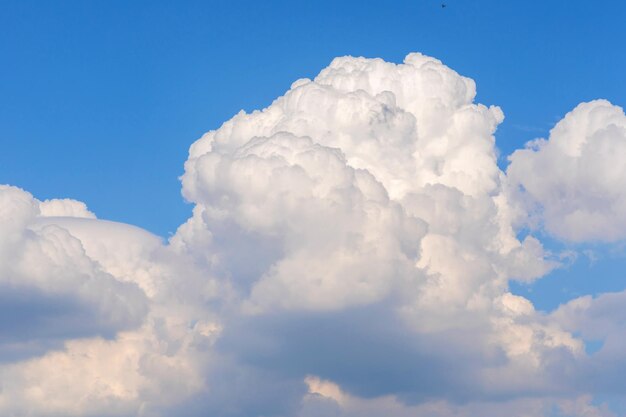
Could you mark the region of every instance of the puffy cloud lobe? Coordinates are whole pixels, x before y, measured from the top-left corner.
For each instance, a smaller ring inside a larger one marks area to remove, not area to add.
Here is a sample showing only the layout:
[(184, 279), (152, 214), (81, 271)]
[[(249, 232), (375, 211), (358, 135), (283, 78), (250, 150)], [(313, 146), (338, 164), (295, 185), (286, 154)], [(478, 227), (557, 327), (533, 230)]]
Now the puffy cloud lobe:
[[(410, 268), (417, 241), (424, 232), (424, 222), (406, 216), (401, 207), (390, 202), (384, 189), (367, 171), (354, 169), (348, 166), (342, 154), (337, 150), (314, 144), (310, 138), (280, 133), (268, 138), (255, 138), (233, 155), (209, 154), (200, 160), (202, 188), (210, 193), (206, 198), (217, 202), (210, 207), (216, 217), (229, 216), (244, 230), (277, 238), (283, 258), (276, 261), (251, 290), (251, 304), (289, 305), (332, 308), (378, 299), (388, 291), (395, 269)], [(298, 277), (297, 284), (293, 280), (294, 275)]]
[(65, 200), (61, 205), (53, 204), (53, 216), (41, 216), (40, 209), (48, 203), (40, 202), (19, 188), (2, 186), (0, 190), (0, 222), (4, 233), (0, 237), (0, 297), (2, 309), (0, 348), (0, 411), (7, 415), (154, 415), (156, 408), (178, 401), (203, 388), (204, 382), (199, 369), (207, 359), (207, 351), (219, 329), (218, 321), (201, 306), (214, 295), (215, 289), (210, 280), (200, 279), (183, 258), (171, 254), (159, 238), (132, 226), (92, 219), (83, 203)]
[(51, 199), (40, 202), (39, 205), (40, 216), (49, 217), (63, 217), (86, 218), (96, 218), (95, 214), (88, 210), (87, 206), (82, 202), (70, 199)]
[[(470, 240), (480, 236), (477, 249), (488, 248), (499, 256), (521, 247), (507, 221), (504, 206), (491, 195), (497, 194), (502, 174), (497, 167), (492, 133), (502, 118), (501, 110), (471, 103), (476, 89), (472, 81), (459, 75), (436, 60), (419, 54), (410, 54), (402, 65), (361, 58), (337, 58), (313, 80), (298, 80), (284, 96), (265, 109), (248, 114), (241, 113), (192, 145), (183, 180), (183, 194), (191, 201), (198, 203), (194, 218), (183, 227), (173, 241), (179, 245), (193, 246), (192, 241), (220, 240), (219, 253), (228, 237), (216, 236), (216, 222), (232, 221), (235, 227), (266, 240), (262, 246), (278, 245), (268, 263), (272, 266), (253, 291), (253, 299), (261, 294), (297, 303), (295, 280), (286, 276), (312, 274), (298, 281), (324, 280), (333, 282), (331, 294), (320, 292), (321, 299), (329, 301), (338, 294), (335, 288), (343, 280), (346, 287), (342, 292), (352, 292), (354, 278), (375, 286), (363, 290), (384, 294), (390, 277), (404, 276), (408, 279), (417, 273), (410, 263), (415, 263), (422, 231), (417, 230), (425, 218), (432, 233), (464, 235)], [(317, 294), (303, 284), (298, 291), (309, 298)], [(213, 262), (230, 263), (213, 252)], [(362, 246), (367, 242), (374, 242), (375, 253)], [(368, 271), (354, 271), (350, 265), (363, 265)], [(490, 233), (474, 233), (483, 226), (491, 228)], [(278, 285), (283, 287), (278, 296), (274, 295)], [(432, 214), (427, 205), (439, 208)], [(396, 258), (404, 252), (406, 259)]]
[(549, 139), (538, 139), (527, 144), (526, 149), (516, 151), (509, 157), (510, 164), (507, 170), (508, 178), (529, 215), (531, 223), (541, 223), (545, 230), (557, 238), (573, 242), (593, 241), (610, 242), (626, 238), (626, 117), (622, 109), (603, 99), (586, 103), (582, 103), (564, 117), (551, 131)]
[[(65, 229), (52, 223), (38, 224), (39, 203), (29, 194), (17, 188), (2, 186), (0, 190), (0, 221), (3, 232), (0, 238), (0, 283), (3, 301), (3, 349), (15, 350), (17, 355), (23, 342), (29, 344), (27, 349), (43, 348), (50, 343), (60, 341), (67, 337), (99, 334), (108, 337), (122, 329), (131, 328), (140, 324), (146, 311), (146, 300), (142, 293), (135, 285), (122, 283), (101, 269), (98, 264), (87, 256), (80, 241)], [(40, 342), (33, 345), (36, 338)]]
[(495, 163), (492, 133), (504, 117), (499, 108), (473, 104), (475, 86), (473, 81), (459, 75), (436, 59), (417, 54), (409, 54), (404, 64), (398, 65), (375, 59), (345, 57), (336, 59), (312, 81), (305, 79), (297, 81), (288, 92), (263, 111), (256, 111), (251, 114), (240, 113), (217, 130), (208, 133), (190, 148), (190, 157), (183, 180), (185, 196), (194, 202), (201, 191), (194, 187), (193, 175), (196, 158), (211, 150), (233, 150), (244, 145), (253, 137), (268, 137), (279, 132), (289, 132), (297, 136), (308, 136), (321, 145), (338, 148), (344, 153), (350, 166), (369, 170), (385, 187), (393, 199), (426, 184), (443, 184), (455, 187), (468, 194), (488, 192), (497, 188), (498, 169)]

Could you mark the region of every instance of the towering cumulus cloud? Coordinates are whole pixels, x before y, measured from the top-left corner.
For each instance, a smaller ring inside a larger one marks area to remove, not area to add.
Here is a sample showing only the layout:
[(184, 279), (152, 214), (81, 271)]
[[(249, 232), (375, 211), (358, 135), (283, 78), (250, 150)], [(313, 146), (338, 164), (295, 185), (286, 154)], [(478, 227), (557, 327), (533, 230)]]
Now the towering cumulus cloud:
[[(624, 359), (619, 338), (606, 344), (618, 347), (593, 357), (585, 352), (585, 340), (604, 338), (621, 326), (611, 321), (624, 294), (574, 300), (550, 314), (536, 312), (531, 302), (508, 291), (510, 280), (533, 282), (560, 265), (531, 233), (520, 241), (517, 228), (536, 224), (561, 239), (614, 241), (625, 237), (620, 225), (623, 201), (620, 172), (623, 167), (624, 116), (620, 109), (601, 101), (581, 105), (556, 126), (550, 138), (513, 154), (507, 174), (497, 167), (494, 133), (504, 117), (500, 108), (474, 103), (475, 84), (431, 57), (410, 53), (402, 64), (352, 57), (337, 58), (313, 80), (301, 79), (264, 110), (238, 114), (192, 144), (182, 180), (184, 197), (195, 204), (192, 216), (167, 243), (139, 228), (96, 219), (84, 204), (71, 200), (40, 201), (12, 186), (0, 189), (0, 280), (6, 313), (0, 348), (0, 411), (3, 415), (134, 416), (417, 416), (532, 415), (611, 416), (609, 409), (595, 400), (592, 381), (617, 375), (607, 364)], [(596, 223), (571, 230), (578, 216), (590, 216)], [(565, 167), (576, 167), (574, 179), (564, 174)], [(593, 179), (600, 167), (607, 174)], [(590, 167), (571, 159), (589, 160)]]

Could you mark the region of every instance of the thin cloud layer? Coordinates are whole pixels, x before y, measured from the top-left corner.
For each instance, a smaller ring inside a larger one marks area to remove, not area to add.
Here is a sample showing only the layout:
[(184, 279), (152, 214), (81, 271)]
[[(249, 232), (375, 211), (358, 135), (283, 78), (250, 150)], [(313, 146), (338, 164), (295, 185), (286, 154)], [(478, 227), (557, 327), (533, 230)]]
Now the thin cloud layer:
[[(619, 176), (596, 179), (604, 191), (593, 193), (580, 185), (596, 168), (579, 165), (578, 181), (552, 173), (543, 181), (537, 168), (553, 161), (554, 169), (572, 158), (591, 158), (597, 164), (608, 158), (617, 165), (624, 117), (618, 108), (602, 101), (581, 105), (554, 128), (549, 140), (513, 154), (507, 174), (498, 169), (494, 134), (504, 115), (499, 108), (475, 103), (475, 83), (430, 57), (410, 53), (402, 64), (352, 57), (337, 58), (314, 79), (297, 80), (285, 94), (263, 110), (239, 114), (192, 144), (182, 180), (184, 197), (195, 205), (192, 216), (167, 243), (136, 227), (96, 219), (83, 203), (71, 200), (39, 201), (17, 187), (0, 188), (0, 282), (13, 320), (5, 320), (0, 348), (0, 411), (6, 415), (145, 416), (395, 416), (551, 415), (612, 416), (611, 410), (595, 401), (593, 385), (582, 381), (615, 376), (610, 363), (624, 363), (622, 341), (611, 339), (619, 325), (621, 294), (574, 300), (549, 315), (536, 311), (531, 302), (508, 291), (509, 280), (530, 282), (560, 266), (533, 235), (517, 238), (522, 219), (535, 219), (558, 238), (616, 240), (622, 235), (596, 235), (583, 228), (567, 234), (558, 223), (578, 209), (609, 223), (619, 221)], [(551, 197), (555, 190), (575, 188), (573, 203), (567, 207)], [(587, 353), (585, 343), (596, 338), (608, 340), (598, 354)], [(580, 147), (576, 156), (561, 150), (559, 143)], [(606, 210), (588, 202), (592, 200), (612, 206)]]

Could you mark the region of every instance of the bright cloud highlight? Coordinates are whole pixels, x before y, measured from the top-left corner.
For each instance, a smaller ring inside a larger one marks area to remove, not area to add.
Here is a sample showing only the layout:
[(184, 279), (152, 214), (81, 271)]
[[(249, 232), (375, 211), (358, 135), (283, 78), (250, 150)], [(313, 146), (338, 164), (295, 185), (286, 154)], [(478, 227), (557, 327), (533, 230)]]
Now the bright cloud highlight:
[(510, 157), (511, 163), (507, 171), (508, 177), (516, 187), (530, 214), (530, 220), (534, 223), (540, 223), (550, 233), (558, 238), (576, 242), (593, 241), (612, 242), (624, 239), (626, 235), (626, 130), (626, 118), (623, 109), (603, 99), (587, 103), (582, 103), (564, 117), (552, 130), (548, 139), (538, 139), (528, 143), (526, 149), (516, 151)]

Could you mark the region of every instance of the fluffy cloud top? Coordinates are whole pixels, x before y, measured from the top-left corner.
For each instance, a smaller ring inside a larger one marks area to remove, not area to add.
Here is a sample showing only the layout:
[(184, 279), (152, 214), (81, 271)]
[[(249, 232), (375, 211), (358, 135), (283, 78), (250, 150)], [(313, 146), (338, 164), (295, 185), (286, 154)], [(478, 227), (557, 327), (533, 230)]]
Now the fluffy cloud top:
[[(411, 53), (402, 64), (352, 57), (337, 58), (314, 79), (299, 80), (267, 108), (249, 114), (241, 112), (191, 145), (182, 180), (184, 197), (195, 204), (192, 216), (167, 243), (136, 227), (96, 219), (83, 203), (72, 200), (39, 201), (15, 187), (0, 187), (0, 280), (3, 308), (15, 319), (2, 321), (0, 344), (0, 413), (8, 415), (225, 416), (396, 416), (539, 415), (610, 416), (608, 408), (594, 404), (592, 386), (579, 380), (596, 381), (610, 362), (623, 361), (621, 338), (609, 340), (599, 356), (585, 352), (586, 340), (609, 337), (622, 295), (577, 299), (549, 315), (536, 311), (530, 301), (510, 293), (507, 282), (537, 280), (558, 265), (533, 235), (518, 240), (518, 218), (540, 216), (548, 231), (567, 240), (619, 239), (621, 234), (607, 235), (599, 225), (621, 222), (620, 142), (624, 137), (624, 114), (604, 101), (581, 105), (553, 129), (550, 139), (513, 154), (507, 175), (497, 167), (494, 132), (504, 116), (499, 108), (475, 103), (475, 83), (430, 57)], [(603, 221), (565, 233), (568, 215), (578, 210)], [(553, 194), (569, 187), (562, 200), (572, 197), (577, 206), (565, 204)], [(575, 172), (574, 180), (562, 173), (565, 165)]]
[[(428, 398), (486, 398), (528, 388), (539, 379), (542, 357), (557, 348), (578, 356), (582, 345), (565, 332), (539, 323), (525, 324), (535, 313), (531, 305), (507, 292), (507, 279), (534, 280), (554, 267), (535, 238), (518, 241), (511, 224), (511, 209), (501, 185), (505, 176), (497, 167), (493, 132), (503, 117), (500, 109), (473, 103), (475, 84), (430, 57), (411, 53), (400, 66), (375, 59), (337, 58), (313, 80), (298, 80), (287, 93), (262, 111), (239, 114), (215, 131), (208, 132), (191, 147), (183, 178), (183, 194), (196, 204), (193, 217), (181, 227), (171, 243), (231, 285), (238, 312), (218, 342), (218, 347), (254, 367), (271, 365), (272, 372), (280, 375), (311, 374), (335, 380), (353, 392), (364, 396), (400, 395), (408, 402)], [(514, 384), (503, 383), (516, 369), (531, 369)], [(411, 380), (397, 379), (402, 368), (415, 375)], [(363, 372), (378, 374), (377, 381), (365, 379)], [(459, 367), (453, 375), (445, 370), (452, 363)], [(240, 264), (254, 263), (255, 268), (243, 271)], [(463, 338), (471, 341), (472, 349), (462, 345)]]
[(46, 200), (39, 203), (40, 216), (49, 217), (64, 217), (87, 218), (96, 218), (95, 214), (88, 210), (86, 205), (82, 202), (70, 199), (49, 199), (51, 200)]
[(528, 143), (525, 149), (514, 152), (510, 157), (510, 165), (507, 171), (508, 177), (519, 194), (531, 216), (531, 221), (542, 223), (546, 230), (557, 238), (575, 242), (592, 241), (610, 242), (626, 238), (626, 118), (623, 109), (604, 100), (598, 100), (587, 103), (582, 103), (564, 117), (551, 131), (549, 139), (538, 139)]

